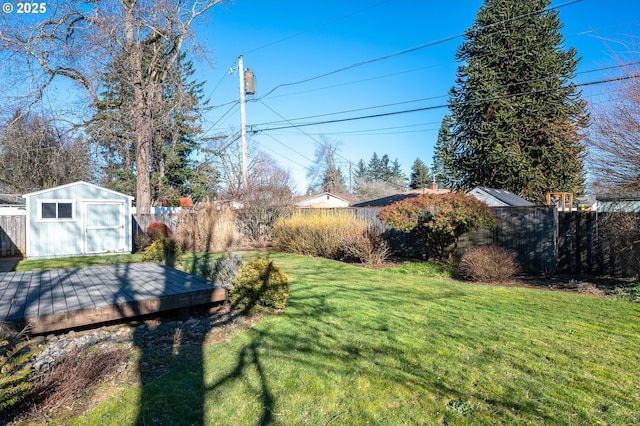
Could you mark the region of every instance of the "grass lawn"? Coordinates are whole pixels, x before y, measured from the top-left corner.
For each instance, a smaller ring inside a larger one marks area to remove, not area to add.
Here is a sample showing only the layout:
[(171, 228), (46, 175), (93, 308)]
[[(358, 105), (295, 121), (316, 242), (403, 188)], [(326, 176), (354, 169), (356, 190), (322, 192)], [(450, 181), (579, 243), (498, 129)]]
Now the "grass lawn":
[[(460, 282), (434, 273), (433, 269), (407, 268), (372, 270), (323, 259), (281, 254), (266, 254), (290, 276), (291, 293), (285, 312), (269, 317), (226, 342), (183, 349), (179, 361), (165, 374), (141, 385), (121, 384), (109, 388), (110, 397), (69, 424), (83, 425), (170, 424), (245, 425), (309, 425), (522, 424), (640, 424), (640, 305), (618, 300), (525, 288), (485, 286)], [(244, 261), (257, 257), (255, 253), (244, 253)], [(188, 271), (190, 257), (184, 259)]]
[(119, 254), (117, 255), (85, 256), (79, 256), (59, 258), (46, 259), (24, 260), (20, 261), (16, 267), (16, 271), (20, 272), (25, 271), (62, 268), (72, 268), (92, 266), (98, 266), (111, 264), (130, 263), (141, 262), (141, 254)]

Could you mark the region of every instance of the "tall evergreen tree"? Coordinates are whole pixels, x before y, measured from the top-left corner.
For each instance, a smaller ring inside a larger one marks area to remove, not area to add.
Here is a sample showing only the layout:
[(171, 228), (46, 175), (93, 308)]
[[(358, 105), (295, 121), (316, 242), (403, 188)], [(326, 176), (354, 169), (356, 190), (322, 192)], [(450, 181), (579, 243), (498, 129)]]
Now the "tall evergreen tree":
[(431, 175), (427, 166), (420, 158), (416, 158), (412, 166), (410, 188), (413, 189), (418, 189), (427, 188), (432, 179)]
[(453, 123), (452, 117), (447, 114), (442, 121), (435, 147), (434, 152), (432, 168), (432, 172), (439, 187), (446, 188), (456, 187), (456, 182), (460, 182), (459, 173), (455, 168), (453, 161), (455, 157), (455, 141), (451, 130)]
[(391, 180), (395, 180), (399, 179), (405, 181), (406, 177), (402, 170), (400, 163), (399, 164), (398, 158), (395, 158), (390, 167), (390, 178)]
[(450, 108), (454, 121), (453, 131), (456, 143), (456, 151), (452, 166), (461, 173), (461, 181), (456, 183), (459, 188), (468, 189), (478, 185), (506, 189), (533, 200), (542, 200), (547, 191), (562, 191), (582, 193), (584, 186), (583, 160), (584, 152), (581, 142), (581, 132), (588, 123), (585, 104), (575, 86), (571, 82), (578, 62), (575, 48), (564, 49), (558, 10), (545, 9), (551, 0), (486, 0), (476, 16), (475, 24), (465, 33), (464, 41), (456, 53), (457, 60), (465, 62), (458, 69), (456, 83), (450, 92)]
[(368, 163), (367, 168), (368, 172), (368, 176), (367, 176), (369, 180), (380, 180), (381, 178), (383, 166), (381, 159), (378, 156), (376, 152), (374, 152), (371, 158)]
[(368, 170), (366, 165), (362, 159), (357, 163), (356, 168), (354, 171), (354, 176), (355, 178), (359, 178), (366, 179), (368, 175)]
[[(192, 159), (198, 148), (198, 136), (201, 131), (198, 122), (208, 103), (203, 99), (202, 89), (203, 83), (192, 81), (194, 69), (183, 53), (179, 58), (179, 62), (168, 73), (153, 108), (151, 132), (150, 160), (148, 170), (152, 200), (157, 203), (164, 198), (176, 198), (180, 196), (190, 196), (197, 200), (207, 195), (213, 195), (218, 173), (205, 165), (196, 165)], [(88, 132), (96, 143), (102, 155), (102, 184), (109, 188), (129, 194), (135, 194), (138, 170), (133, 132), (134, 124), (130, 108), (133, 98), (133, 87), (121, 69), (128, 58), (120, 54), (111, 65), (111, 70), (105, 77), (104, 87), (96, 113), (88, 125)]]

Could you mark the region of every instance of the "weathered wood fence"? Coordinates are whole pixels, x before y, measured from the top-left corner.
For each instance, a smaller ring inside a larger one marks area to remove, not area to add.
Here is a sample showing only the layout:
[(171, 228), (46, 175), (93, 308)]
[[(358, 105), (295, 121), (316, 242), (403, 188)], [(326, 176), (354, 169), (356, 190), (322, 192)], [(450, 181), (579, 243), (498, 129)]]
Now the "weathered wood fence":
[(634, 277), (640, 275), (640, 213), (618, 212), (600, 213), (590, 212), (559, 213), (558, 244), (559, 257), (558, 262), (558, 270), (566, 273), (610, 276), (621, 277)]
[(0, 216), (0, 256), (5, 257), (13, 257), (22, 256), (26, 251), (26, 217), (23, 215), (14, 215), (12, 216)]

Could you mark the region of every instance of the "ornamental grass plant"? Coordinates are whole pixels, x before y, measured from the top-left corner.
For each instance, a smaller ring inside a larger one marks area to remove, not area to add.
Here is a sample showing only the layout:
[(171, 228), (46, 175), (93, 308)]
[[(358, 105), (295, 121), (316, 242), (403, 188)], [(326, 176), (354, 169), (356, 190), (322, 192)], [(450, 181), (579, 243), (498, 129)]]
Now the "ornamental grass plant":
[(315, 209), (308, 210), (298, 210), (289, 218), (279, 220), (274, 224), (273, 235), (273, 245), (276, 250), (290, 253), (335, 259), (340, 259), (342, 255), (341, 245), (344, 239), (355, 234), (365, 234), (370, 226), (366, 221), (357, 218), (348, 211)]
[(273, 244), (276, 249), (285, 252), (360, 263), (372, 266), (381, 264), (390, 256), (390, 250), (381, 232), (365, 220), (356, 217), (349, 211), (312, 209), (314, 210), (299, 210), (290, 217), (281, 219), (276, 222), (273, 229)]

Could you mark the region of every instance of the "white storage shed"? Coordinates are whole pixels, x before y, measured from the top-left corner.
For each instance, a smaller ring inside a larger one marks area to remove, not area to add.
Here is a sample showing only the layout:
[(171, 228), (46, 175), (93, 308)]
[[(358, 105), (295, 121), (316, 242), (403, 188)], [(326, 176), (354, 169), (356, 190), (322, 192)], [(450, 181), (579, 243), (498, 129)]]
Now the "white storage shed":
[(85, 255), (92, 255), (112, 253), (132, 253), (132, 215), (131, 208), (133, 197), (110, 190), (85, 182), (80, 181), (23, 195), (26, 200), (26, 258), (33, 259)]

